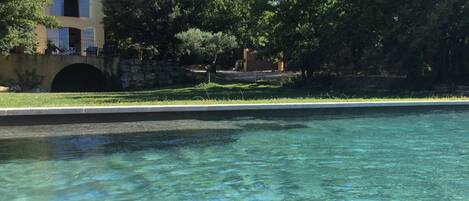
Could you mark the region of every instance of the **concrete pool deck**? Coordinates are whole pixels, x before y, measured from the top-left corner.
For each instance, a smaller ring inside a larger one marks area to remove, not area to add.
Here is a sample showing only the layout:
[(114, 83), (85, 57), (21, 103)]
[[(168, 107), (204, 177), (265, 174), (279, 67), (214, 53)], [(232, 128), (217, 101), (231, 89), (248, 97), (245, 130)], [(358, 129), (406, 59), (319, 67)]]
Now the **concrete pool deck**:
[(0, 108), (0, 117), (42, 116), (76, 115), (115, 114), (135, 114), (152, 113), (205, 112), (236, 111), (251, 111), (274, 110), (289, 110), (312, 109), (328, 109), (351, 108), (381, 108), (404, 107), (420, 107), (443, 106), (469, 106), (469, 101), (459, 101), (397, 101), (375, 102), (348, 102), (326, 103), (300, 103), (278, 104), (243, 104), (221, 105), (175, 105), (153, 106), (115, 106), (93, 107), (55, 107), (33, 108)]
[(455, 109), (464, 108), (465, 112), (469, 107), (469, 101), (395, 101), (393, 102), (367, 102), (328, 103), (286, 104), (261, 104), (239, 105), (186, 105), (164, 106), (128, 106), (106, 107), (68, 107), (46, 108), (0, 108), (0, 140), (34, 138), (98, 135), (107, 136), (117, 134), (146, 135), (150, 134), (183, 133), (188, 131), (198, 133), (212, 133), (229, 132), (254, 128), (261, 129), (271, 129), (275, 130), (282, 129), (299, 128), (305, 125), (282, 120), (282, 118), (313, 117), (323, 118), (324, 116), (350, 114), (359, 115), (387, 112), (418, 112), (435, 109)]

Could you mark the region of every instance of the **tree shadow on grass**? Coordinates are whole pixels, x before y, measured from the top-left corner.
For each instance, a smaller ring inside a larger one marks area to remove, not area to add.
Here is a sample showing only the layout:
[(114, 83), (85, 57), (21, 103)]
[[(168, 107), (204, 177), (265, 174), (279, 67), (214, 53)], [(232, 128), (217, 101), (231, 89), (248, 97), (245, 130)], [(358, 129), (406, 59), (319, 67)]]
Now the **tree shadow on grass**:
[(336, 91), (312, 89), (308, 88), (301, 88), (283, 87), (279, 85), (256, 83), (221, 83), (223, 84), (192, 85), (168, 87), (152, 90), (148, 90), (128, 92), (117, 92), (94, 94), (70, 94), (67, 98), (98, 104), (123, 103), (130, 103), (166, 101), (185, 101), (210, 100), (228, 100), (241, 101), (239, 100), (252, 101), (270, 99), (301, 99), (305, 98), (326, 99), (390, 99), (413, 98), (433, 98), (455, 96), (460, 96), (456, 93), (438, 93), (427, 91), (416, 92), (408, 91), (373, 91), (351, 90)]
[(210, 86), (205, 88), (197, 85), (191, 86), (176, 87), (142, 91), (128, 92), (105, 93), (88, 95), (78, 94), (72, 94), (67, 96), (67, 98), (76, 99), (80, 99), (84, 101), (90, 101), (100, 103), (129, 103), (140, 102), (163, 101), (181, 101), (204, 100), (255, 100), (275, 98), (298, 98), (306, 96), (308, 94), (294, 89), (283, 88), (278, 86), (269, 85), (271, 86), (256, 84), (247, 84), (245, 85), (220, 85)]

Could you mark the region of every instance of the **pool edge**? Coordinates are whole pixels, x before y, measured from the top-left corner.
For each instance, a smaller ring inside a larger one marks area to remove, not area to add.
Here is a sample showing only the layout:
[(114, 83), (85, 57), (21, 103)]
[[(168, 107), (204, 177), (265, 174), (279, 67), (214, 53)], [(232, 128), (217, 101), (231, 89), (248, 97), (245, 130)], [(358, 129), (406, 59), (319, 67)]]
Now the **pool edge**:
[(122, 114), (131, 113), (135, 114), (142, 113), (157, 113), (180, 112), (200, 112), (223, 111), (251, 111), (274, 110), (305, 109), (324, 109), (347, 108), (371, 108), (408, 107), (417, 107), (440, 106), (469, 106), (469, 101), (460, 101), (457, 100), (453, 101), (396, 101), (374, 102), (343, 102), (329, 103), (325, 102), (321, 103), (296, 103), (274, 104), (236, 104), (214, 105), (173, 105), (151, 106), (115, 106), (93, 107), (50, 107), (28, 108), (0, 108), (0, 117), (36, 116), (47, 116), (91, 114)]

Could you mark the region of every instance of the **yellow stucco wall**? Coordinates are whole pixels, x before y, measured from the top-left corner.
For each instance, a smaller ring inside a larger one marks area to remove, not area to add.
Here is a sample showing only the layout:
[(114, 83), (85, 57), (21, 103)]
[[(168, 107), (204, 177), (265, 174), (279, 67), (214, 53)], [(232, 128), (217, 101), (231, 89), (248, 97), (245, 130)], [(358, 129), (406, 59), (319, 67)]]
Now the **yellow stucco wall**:
[(105, 62), (103, 58), (99, 57), (66, 56), (52, 55), (36, 55), (14, 54), (7, 56), (0, 56), (0, 80), (17, 83), (18, 81), (17, 71), (22, 73), (36, 69), (37, 74), (44, 78), (39, 88), (45, 91), (50, 91), (53, 81), (58, 73), (66, 67), (75, 64), (87, 64), (95, 67), (107, 75), (115, 75), (117, 72), (117, 66), (118, 60), (113, 61), (114, 63), (110, 65), (110, 68), (106, 68)]
[[(93, 27), (95, 31), (95, 39), (97, 47), (102, 48), (105, 41), (104, 26), (102, 22), (104, 16), (102, 2), (101, 0), (90, 0), (90, 17), (77, 17), (55, 16), (55, 17), (61, 27), (68, 27), (75, 28), (79, 29), (83, 31), (86, 28)], [(40, 26), (36, 28), (38, 40), (38, 53), (44, 53), (46, 48), (47, 40), (47, 31), (44, 26)], [(50, 9), (49, 7), (45, 9), (46, 14), (50, 15)], [(82, 46), (84, 46), (84, 43), (82, 39)]]
[[(53, 81), (56, 75), (64, 68), (70, 65), (79, 63), (84, 64), (88, 64), (96, 67), (103, 72), (109, 75), (117, 74), (117, 68), (115, 64), (112, 64), (110, 69), (105, 68), (104, 59), (100, 57), (89, 56), (85, 57), (81, 56), (42, 55), (35, 55), (13, 54), (9, 56), (0, 56), (0, 80), (5, 81), (10, 81), (14, 83), (18, 82), (17, 71), (22, 72), (29, 70), (36, 69), (37, 73), (44, 78), (44, 79), (39, 88), (46, 91), (50, 90)], [(95, 31), (95, 42), (97, 47), (102, 48), (105, 41), (104, 30), (104, 26), (102, 22), (104, 16), (102, 2), (101, 0), (89, 0), (90, 6), (90, 17), (76, 17), (56, 16), (57, 21), (61, 27), (68, 27), (82, 30), (82, 38), (81, 45), (84, 46), (83, 35), (83, 30), (86, 28), (93, 27)], [(39, 54), (44, 53), (47, 45), (47, 29), (43, 26), (39, 26), (36, 28), (36, 32), (38, 39), (38, 47), (37, 51)], [(50, 16), (50, 9), (49, 7), (45, 9), (46, 14)]]

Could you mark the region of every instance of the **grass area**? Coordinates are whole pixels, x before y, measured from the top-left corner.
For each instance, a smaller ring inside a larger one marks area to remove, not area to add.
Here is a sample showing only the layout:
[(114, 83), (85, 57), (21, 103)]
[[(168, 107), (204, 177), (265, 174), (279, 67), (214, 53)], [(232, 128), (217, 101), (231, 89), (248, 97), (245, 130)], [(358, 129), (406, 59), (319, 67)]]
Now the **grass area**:
[(102, 106), (137, 105), (184, 105), (193, 104), (197, 105), (212, 104), (242, 104), (265, 103), (303, 103), (326, 102), (350, 102), (381, 101), (414, 100), (469, 100), (469, 97), (454, 93), (448, 93), (442, 94), (431, 92), (407, 92), (403, 91), (395, 92), (362, 92), (358, 91), (338, 92), (331, 92), (317, 91), (309, 89), (288, 88), (273, 84), (247, 83), (212, 83), (188, 86), (170, 87), (151, 90), (128, 92), (88, 93), (0, 93), (0, 108), (17, 107), (42, 107), (65, 106)]

